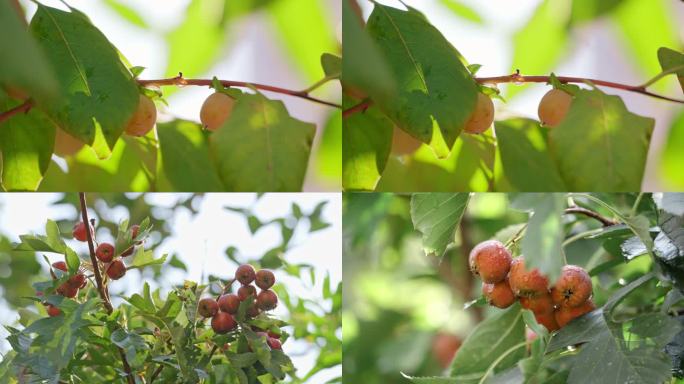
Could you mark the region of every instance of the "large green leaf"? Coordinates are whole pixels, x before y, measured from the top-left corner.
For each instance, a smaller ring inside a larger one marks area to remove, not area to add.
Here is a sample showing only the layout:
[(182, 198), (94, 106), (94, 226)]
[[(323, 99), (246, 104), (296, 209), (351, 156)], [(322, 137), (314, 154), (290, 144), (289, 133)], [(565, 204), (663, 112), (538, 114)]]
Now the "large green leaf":
[(572, 0), (571, 22), (574, 23), (592, 21), (599, 17), (604, 15), (612, 11), (625, 0)]
[(46, 101), (58, 95), (58, 85), (52, 69), (47, 62), (44, 54), (27, 31), (26, 23), (13, 8), (11, 1), (0, 1), (0, 52), (2, 52), (2, 60), (0, 60), (0, 85), (10, 86), (26, 92), (37, 100)]
[(399, 87), (396, 98), (376, 100), (381, 109), (394, 121), (397, 126), (422, 141), (431, 145), (438, 157), (446, 157), (475, 106), (477, 90), (476, 85), (466, 68), (462, 63), (460, 54), (445, 38), (420, 12), (411, 8), (407, 11), (377, 4), (368, 20), (367, 29), (387, 59)]
[(413, 195), (411, 199), (411, 216), (414, 228), (422, 233), (423, 245), (423, 249), (427, 255), (434, 255), (441, 257), (444, 253), (448, 245), (454, 242), (454, 237), (462, 217), (465, 212), (470, 197), (469, 193), (419, 193)]
[(473, 9), (469, 6), (465, 4), (460, 1), (454, 0), (440, 0), (440, 3), (450, 10), (455, 15), (463, 19), (479, 24), (483, 24), (483, 20), (481, 16)]
[(242, 95), (236, 102), (230, 118), (210, 138), (210, 152), (218, 168), (219, 175), (227, 189), (233, 191), (301, 191), (316, 126), (292, 118), (281, 101), (271, 100), (258, 93)]
[[(49, 165), (53, 149), (55, 133), (55, 126), (41, 111), (34, 109), (27, 113), (17, 114), (0, 123), (0, 152), (2, 160), (0, 164), (1, 183), (4, 190), (13, 191), (33, 191), (37, 189)], [(7, 110), (20, 104), (20, 102), (12, 101), (0, 90), (0, 110)]]
[(684, 143), (684, 110), (676, 116), (670, 127), (668, 136), (660, 156), (660, 172), (664, 178), (664, 190), (684, 190), (684, 174), (680, 165), (684, 164), (684, 147), (682, 143)]
[(118, 51), (97, 28), (93, 26), (85, 15), (74, 9), (68, 12), (40, 5), (31, 22), (30, 30), (45, 52), (49, 62), (56, 71), (62, 96), (54, 103), (40, 105), (52, 119), (63, 129), (93, 147), (100, 157), (108, 157), (137, 106), (139, 98), (135, 82), (130, 73), (120, 60)]
[(341, 189), (342, 177), (342, 153), (343, 149), (342, 140), (343, 133), (342, 128), (342, 116), (340, 110), (332, 110), (323, 129), (318, 150), (314, 161), (319, 175), (331, 182), (333, 188), (337, 190)]
[(660, 63), (662, 70), (664, 71), (676, 68), (680, 68), (675, 72), (681, 87), (684, 92), (684, 67), (684, 54), (665, 47), (658, 48), (658, 59)]
[(374, 190), (385, 167), (391, 148), (393, 129), (393, 123), (378, 111), (375, 106), (362, 113), (356, 113), (344, 119), (343, 140), (342, 148), (343, 152), (343, 189), (348, 190)]
[(556, 127), (551, 130), (549, 146), (559, 168), (560, 173), (569, 191), (606, 191), (615, 192), (640, 190), (650, 139), (655, 120), (630, 113), (619, 96), (607, 95), (598, 90), (579, 90), (575, 95), (570, 109), (564, 120)]
[(175, 191), (194, 191), (198, 192), (223, 191), (223, 186), (210, 157), (208, 145), (207, 136), (198, 124), (187, 121), (175, 120), (170, 122), (158, 125), (159, 151), (161, 164), (165, 175)]
[(519, 118), (495, 122), (497, 141), (501, 155), (502, 164), (507, 180), (517, 189), (521, 191), (533, 191), (537, 192), (548, 191), (565, 191), (565, 186), (548, 151), (547, 142), (548, 130), (539, 126), (538, 122), (528, 119)]

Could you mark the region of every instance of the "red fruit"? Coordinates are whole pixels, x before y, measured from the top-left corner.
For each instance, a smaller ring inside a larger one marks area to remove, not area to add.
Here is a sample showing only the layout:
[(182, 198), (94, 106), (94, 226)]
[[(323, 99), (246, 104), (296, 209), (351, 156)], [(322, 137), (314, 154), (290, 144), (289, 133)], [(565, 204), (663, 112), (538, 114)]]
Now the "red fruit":
[(278, 298), (275, 292), (271, 290), (263, 290), (258, 294), (257, 299), (257, 304), (260, 309), (266, 311), (272, 310), (276, 308), (278, 303)]
[(219, 307), (217, 301), (212, 298), (204, 298), (199, 301), (198, 306), (198, 313), (203, 317), (207, 318), (212, 317), (217, 314)]
[(135, 246), (131, 246), (125, 251), (121, 254), (122, 257), (126, 257), (131, 255), (133, 254), (135, 250)]
[(65, 262), (63, 261), (57, 261), (56, 263), (55, 261), (52, 265), (53, 268), (61, 270), (65, 272), (67, 271), (67, 266)]
[[(281, 334), (280, 333), (276, 333), (272, 331), (268, 331), (268, 336), (272, 338), (280, 339), (281, 338)], [(277, 331), (280, 332), (280, 330)]]
[(235, 279), (239, 281), (242, 285), (247, 285), (253, 282), (256, 276), (256, 271), (251, 265), (245, 264), (240, 266), (239, 266), (235, 273)]
[(541, 295), (548, 292), (548, 278), (542, 275), (536, 268), (531, 271), (526, 271), (524, 264), (524, 258), (521, 256), (512, 260), (510, 269), (509, 282), (511, 288), (516, 296), (523, 297), (531, 297)]
[(55, 317), (60, 315), (61, 314), (61, 310), (57, 307), (51, 304), (48, 304), (47, 307), (47, 314), (51, 317)]
[(136, 238), (139, 232), (140, 225), (132, 225), (130, 228), (131, 234), (131, 238), (134, 239)]
[(214, 331), (219, 334), (223, 334), (228, 332), (236, 328), (237, 324), (233, 317), (229, 314), (224, 312), (217, 312), (212, 318), (211, 322), (211, 326)]
[(511, 266), (511, 255), (501, 242), (494, 240), (490, 240), (477, 244), (471, 251), (469, 257), (469, 263), (471, 271), (475, 274), (480, 276), (485, 283), (496, 283), (505, 279)]
[(556, 321), (553, 310), (552, 312), (546, 313), (535, 314), (535, 318), (538, 323), (546, 327), (549, 332), (552, 332), (560, 329), (559, 325)]
[(552, 291), (553, 301), (557, 304), (563, 306), (576, 307), (582, 305), (588, 300), (592, 293), (592, 282), (590, 277), (584, 269), (578, 266), (572, 265), (565, 265), (562, 269), (561, 274)]
[[(82, 222), (78, 222), (80, 223), (75, 224), (72, 234), (75, 239), (83, 242), (87, 241), (86, 225)], [(91, 236), (92, 238), (93, 230), (92, 226), (87, 226), (90, 228)]]
[(555, 311), (555, 319), (559, 326), (563, 327), (574, 319), (592, 311), (596, 308), (592, 300), (588, 300), (581, 305), (576, 307), (563, 306), (559, 308)]
[(282, 350), (282, 346), (281, 341), (275, 338), (268, 337), (267, 342), (269, 346), (272, 350)]
[(448, 367), (455, 356), (462, 343), (461, 339), (455, 335), (444, 333), (437, 333), (432, 343), (432, 354), (439, 363), (441, 367), (445, 368)]
[(520, 302), (522, 307), (530, 310), (536, 314), (546, 314), (554, 312), (554, 305), (550, 294), (545, 293), (540, 295), (532, 297), (521, 297)]
[(115, 259), (107, 268), (106, 272), (110, 279), (117, 280), (121, 278), (125, 275), (126, 271), (126, 267), (121, 259)]
[(82, 273), (77, 273), (69, 279), (67, 283), (72, 287), (79, 289), (85, 286), (86, 282), (86, 276)]
[(264, 290), (268, 290), (273, 286), (275, 282), (275, 278), (273, 272), (266, 270), (260, 270), (256, 272), (255, 283), (258, 287)]
[(246, 316), (252, 318), (258, 316), (260, 313), (260, 311), (256, 303), (254, 303), (247, 309)]
[(242, 301), (246, 300), (249, 296), (254, 296), (256, 297), (257, 292), (255, 287), (250, 285), (243, 285), (238, 289), (237, 294), (240, 300)]
[(221, 311), (232, 314), (237, 314), (241, 300), (237, 295), (233, 294), (225, 294), (220, 297), (218, 301), (218, 306)]
[(78, 287), (75, 287), (69, 284), (69, 282), (65, 282), (56, 289), (57, 293), (65, 297), (70, 298), (74, 298), (78, 293)]
[(115, 254), (115, 250), (113, 245), (109, 243), (102, 243), (98, 245), (95, 253), (97, 258), (101, 261), (105, 263), (111, 262)]
[(507, 279), (498, 283), (482, 283), (482, 292), (488, 303), (493, 306), (500, 308), (507, 308), (515, 302), (516, 298), (510, 287)]

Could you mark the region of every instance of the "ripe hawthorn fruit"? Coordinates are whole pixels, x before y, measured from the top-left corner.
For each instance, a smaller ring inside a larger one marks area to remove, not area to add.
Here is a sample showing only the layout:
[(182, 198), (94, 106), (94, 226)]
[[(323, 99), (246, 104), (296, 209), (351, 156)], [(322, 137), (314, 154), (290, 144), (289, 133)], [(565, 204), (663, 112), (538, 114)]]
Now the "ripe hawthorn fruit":
[(275, 282), (275, 278), (274, 273), (269, 270), (265, 270), (263, 269), (256, 272), (255, 280), (255, 284), (260, 288), (264, 290), (268, 290), (273, 286)]
[(220, 297), (218, 301), (218, 306), (221, 311), (232, 314), (236, 314), (238, 312), (239, 306), (241, 302), (240, 298), (234, 294), (225, 294)]
[(236, 328), (237, 324), (232, 315), (224, 312), (217, 312), (212, 318), (211, 322), (211, 326), (214, 331), (219, 334), (224, 334)]
[(559, 89), (552, 89), (543, 96), (538, 107), (538, 113), (540, 121), (545, 125), (551, 127), (557, 126), (565, 117), (570, 107), (572, 100), (572, 96), (564, 91)]
[(55, 317), (60, 315), (61, 314), (61, 310), (57, 307), (51, 304), (47, 304), (46, 308), (47, 310), (47, 314), (51, 317)]
[(54, 262), (52, 265), (53, 268), (61, 270), (65, 272), (67, 271), (67, 266), (65, 262), (66, 261), (56, 261), (58, 262)]
[(270, 337), (267, 339), (267, 343), (269, 347), (273, 350), (282, 350), (282, 344), (280, 340), (275, 338)]
[[(74, 239), (84, 242), (87, 241), (86, 225), (83, 222), (75, 223), (72, 233)], [(91, 225), (87, 226), (90, 227), (91, 236), (92, 238), (93, 233), (93, 229)]]
[(414, 153), (421, 145), (422, 143), (398, 127), (394, 126), (393, 130), (392, 143), (391, 149), (392, 153), (398, 156), (407, 155)]
[(485, 132), (492, 124), (494, 120), (494, 106), (491, 98), (478, 91), (478, 96), (475, 108), (469, 118), (464, 127), (464, 131), (468, 133), (477, 134)]
[(133, 254), (135, 250), (135, 246), (130, 246), (126, 251), (122, 252), (121, 256), (124, 257), (125, 257), (129, 256)]
[(67, 282), (70, 286), (79, 289), (84, 287), (86, 283), (86, 278), (85, 274), (79, 272), (70, 278)]
[(101, 261), (105, 263), (111, 262), (115, 254), (115, 250), (113, 245), (109, 243), (102, 243), (98, 245), (95, 253), (97, 258)]
[(119, 257), (111, 262), (107, 268), (106, 272), (109, 278), (113, 280), (117, 280), (121, 278), (125, 275), (126, 271), (126, 266)]
[(79, 288), (71, 285), (68, 281), (59, 286), (56, 291), (57, 291), (57, 293), (65, 297), (70, 298), (75, 298), (78, 293)]
[(236, 269), (235, 275), (235, 279), (239, 281), (242, 285), (246, 285), (250, 284), (255, 280), (256, 276), (256, 272), (253, 266), (247, 264), (243, 264)]
[(203, 127), (211, 131), (214, 131), (221, 127), (231, 114), (235, 101), (229, 95), (219, 92), (215, 92), (206, 99), (203, 104), (200, 111), (200, 117)]
[(507, 308), (515, 302), (516, 298), (510, 287), (507, 279), (497, 283), (482, 283), (482, 292), (488, 303), (493, 306), (500, 308)]
[(266, 311), (272, 310), (276, 308), (278, 303), (278, 298), (275, 292), (271, 290), (262, 290), (257, 297), (257, 304), (260, 309)]
[(277, 333), (273, 331), (270, 330), (267, 332), (269, 337), (273, 338), (280, 339), (282, 335), (281, 336), (280, 330), (276, 331), (279, 333)]
[(559, 308), (555, 311), (555, 319), (560, 327), (564, 327), (572, 320), (579, 317), (592, 311), (596, 308), (595, 305), (591, 299), (589, 299), (581, 305), (575, 307), (563, 306)]
[(581, 267), (574, 265), (564, 265), (560, 276), (552, 290), (553, 300), (557, 305), (575, 307), (580, 306), (588, 300), (592, 293), (592, 282), (588, 273)]
[(247, 317), (253, 318), (254, 317), (258, 316), (260, 313), (260, 311), (255, 301), (247, 310), (246, 313)]
[(445, 368), (450, 365), (462, 343), (462, 341), (458, 336), (447, 333), (439, 332), (434, 336), (432, 343), (432, 354), (441, 367)]
[(253, 296), (256, 297), (257, 295), (257, 291), (255, 287), (251, 285), (243, 285), (238, 289), (237, 294), (240, 300), (242, 301), (246, 300), (249, 296)]
[(537, 296), (548, 293), (548, 278), (542, 275), (536, 268), (531, 271), (526, 271), (524, 263), (524, 258), (521, 256), (512, 260), (510, 268), (509, 281), (511, 288), (516, 296), (521, 297), (530, 297)]
[(84, 143), (77, 139), (72, 136), (61, 129), (56, 129), (55, 136), (54, 149), (54, 153), (61, 157), (71, 156), (79, 152), (82, 147), (83, 149)]
[(142, 136), (148, 133), (154, 126), (157, 116), (157, 111), (153, 101), (140, 93), (139, 98), (139, 102), (136, 110), (126, 126), (125, 131), (128, 135), (135, 136)]
[(552, 312), (535, 314), (535, 318), (537, 322), (547, 328), (548, 331), (551, 332), (558, 330), (560, 327), (556, 320), (554, 315), (554, 311), (550, 311)]
[(207, 318), (212, 317), (218, 313), (219, 307), (217, 301), (212, 298), (204, 298), (199, 301), (198, 306), (198, 312), (202, 317)]
[(471, 271), (475, 274), (480, 276), (485, 283), (496, 283), (504, 280), (510, 269), (512, 260), (510, 252), (506, 249), (502, 243), (496, 240), (489, 240), (477, 244), (471, 251), (469, 257), (469, 263)]
[(537, 296), (529, 297), (520, 297), (520, 303), (523, 308), (530, 310), (536, 314), (546, 314), (554, 312), (554, 304), (550, 294), (548, 293), (543, 293)]
[(139, 232), (140, 225), (132, 225), (130, 228), (131, 234), (131, 238), (134, 239), (136, 238)]

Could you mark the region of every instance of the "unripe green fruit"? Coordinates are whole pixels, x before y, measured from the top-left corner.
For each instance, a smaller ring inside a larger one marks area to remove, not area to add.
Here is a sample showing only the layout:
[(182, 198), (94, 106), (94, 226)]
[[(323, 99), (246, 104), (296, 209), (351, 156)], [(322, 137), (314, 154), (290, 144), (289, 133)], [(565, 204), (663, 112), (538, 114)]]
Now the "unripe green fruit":
[(107, 269), (106, 272), (109, 278), (113, 280), (117, 280), (121, 278), (125, 275), (126, 271), (126, 267), (121, 259), (114, 259)]
[(477, 244), (471, 251), (469, 257), (469, 263), (471, 271), (475, 274), (480, 276), (485, 283), (496, 283), (504, 280), (509, 271), (511, 264), (511, 255), (501, 242), (494, 240), (489, 240)]
[(260, 288), (264, 290), (268, 290), (274, 285), (275, 281), (275, 277), (272, 271), (266, 270), (260, 270), (256, 273), (255, 280), (255, 284)]
[(256, 276), (255, 268), (248, 264), (243, 265), (239, 266), (235, 273), (235, 279), (241, 283), (242, 285), (246, 285), (250, 284), (255, 280)]
[(391, 149), (392, 153), (399, 156), (404, 155), (408, 155), (413, 153), (420, 147), (422, 143), (418, 140), (407, 133), (398, 127), (394, 126), (393, 131), (392, 141), (392, 145)]
[(109, 243), (102, 243), (98, 245), (95, 253), (97, 258), (101, 261), (105, 263), (111, 262), (115, 254), (115, 250), (113, 245)]
[(199, 301), (198, 306), (198, 312), (202, 317), (207, 318), (212, 317), (218, 313), (219, 307), (218, 303), (212, 298), (204, 298)]
[(266, 311), (272, 310), (277, 307), (278, 299), (276, 293), (271, 290), (263, 290), (258, 294), (257, 299), (257, 304), (260, 309)]
[(215, 333), (224, 334), (236, 328), (237, 324), (233, 317), (229, 314), (224, 312), (217, 312), (212, 318), (211, 322), (211, 326)]
[(488, 96), (478, 92), (478, 96), (475, 108), (464, 127), (465, 132), (473, 134), (477, 134), (485, 132), (492, 124), (494, 120), (494, 106), (492, 100)]
[(507, 308), (515, 302), (516, 298), (510, 287), (507, 279), (497, 283), (482, 283), (482, 292), (488, 303), (493, 306), (500, 308)]
[(153, 101), (140, 93), (139, 98), (139, 104), (134, 114), (129, 121), (125, 131), (128, 135), (135, 136), (142, 136), (148, 133), (154, 127), (157, 116), (157, 111)]
[(229, 117), (232, 111), (235, 101), (229, 96), (223, 93), (217, 92), (208, 97), (204, 102), (201, 108), (200, 115), (200, 119), (203, 127), (211, 131), (214, 131), (223, 125), (223, 124)]
[(552, 89), (543, 96), (538, 107), (538, 112), (539, 118), (543, 125), (554, 127), (558, 125), (565, 117), (570, 108), (572, 100), (572, 96), (565, 92), (559, 89)]
[(233, 294), (225, 294), (220, 297), (218, 301), (218, 305), (220, 310), (224, 312), (232, 314), (237, 314), (241, 300), (237, 295)]
[(255, 287), (250, 285), (244, 285), (239, 288), (237, 292), (238, 298), (242, 301), (246, 300), (249, 296), (253, 296), (256, 297), (257, 292)]

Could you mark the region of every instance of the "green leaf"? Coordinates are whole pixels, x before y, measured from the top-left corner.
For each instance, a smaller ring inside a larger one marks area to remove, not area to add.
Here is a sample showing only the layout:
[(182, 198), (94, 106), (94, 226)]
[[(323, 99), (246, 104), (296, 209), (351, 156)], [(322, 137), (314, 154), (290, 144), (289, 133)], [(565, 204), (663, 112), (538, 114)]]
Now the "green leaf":
[(469, 5), (464, 4), (460, 1), (454, 0), (440, 0), (440, 3), (446, 7), (455, 15), (463, 19), (473, 22), (477, 24), (484, 24), (482, 17), (473, 9)]
[(574, 23), (587, 22), (592, 21), (614, 10), (618, 6), (626, 0), (572, 0), (571, 22)]
[(321, 65), (325, 73), (326, 78), (333, 79), (339, 79), (341, 75), (342, 71), (342, 58), (336, 55), (328, 53), (321, 54)]
[(682, 143), (684, 143), (684, 109), (679, 114), (675, 116), (671, 125), (660, 156), (660, 165), (659, 170), (664, 183), (663, 190), (684, 190), (684, 172), (681, 171), (684, 163), (684, 152), (682, 149)]
[(145, 29), (149, 28), (148, 24), (145, 21), (136, 10), (121, 2), (117, 0), (104, 0), (104, 2), (108, 7), (114, 11), (120, 16), (132, 24)]
[(681, 67), (676, 71), (676, 75), (683, 91), (684, 91), (684, 54), (665, 47), (658, 48), (658, 59), (660, 63), (662, 70), (665, 71), (676, 68), (677, 67)]
[[(53, 150), (55, 131), (55, 126), (42, 112), (33, 108), (30, 112), (17, 114), (0, 123), (0, 164), (1, 184), (4, 190), (11, 191), (33, 191), (37, 190), (50, 163)], [(11, 101), (0, 89), (0, 110), (5, 111), (17, 106), (21, 102)]]
[(374, 190), (385, 167), (391, 148), (393, 129), (393, 124), (389, 119), (379, 112), (376, 107), (372, 107), (362, 113), (356, 113), (344, 118), (342, 153), (343, 165), (343, 177), (342, 182), (344, 190)]
[(329, 181), (334, 189), (339, 190), (342, 177), (343, 136), (342, 115), (340, 110), (334, 110), (328, 118), (323, 130), (315, 162), (319, 175)]
[(477, 87), (468, 71), (462, 63), (460, 54), (435, 27), (430, 24), (419, 12), (413, 9), (405, 11), (382, 5), (376, 4), (368, 21), (367, 30), (387, 59), (397, 83), (401, 85), (395, 98), (375, 100), (379, 107), (397, 126), (423, 142), (430, 144), (438, 157), (446, 157), (475, 106)]
[(30, 31), (43, 49), (58, 78), (61, 96), (53, 103), (39, 105), (60, 127), (82, 141), (91, 145), (100, 158), (108, 157), (137, 107), (139, 98), (136, 84), (128, 70), (120, 60), (118, 51), (97, 28), (93, 26), (85, 15), (74, 9), (68, 12), (40, 5), (30, 24)]
[(12, 87), (19, 91), (24, 91), (36, 99), (42, 101), (48, 101), (58, 96), (58, 85), (52, 69), (46, 61), (45, 55), (27, 31), (25, 21), (13, 7), (11, 1), (1, 1), (0, 6), (0, 50), (3, 54), (0, 63), (0, 85)]
[[(566, 26), (569, 16), (569, 8), (566, 0), (544, 0), (537, 8), (529, 21), (515, 35), (513, 39), (513, 52), (512, 71), (519, 69), (524, 74), (548, 73), (567, 51), (568, 35)], [(517, 85), (508, 87), (508, 96), (511, 97), (523, 88)]]
[(269, 100), (261, 94), (246, 94), (236, 101), (231, 117), (210, 138), (209, 147), (222, 180), (227, 189), (231, 191), (297, 191), (301, 190), (306, 170), (316, 126), (292, 118), (281, 101)]
[(556, 127), (552, 129), (549, 138), (549, 146), (558, 166), (561, 175), (569, 191), (640, 191), (651, 134), (654, 126), (654, 120), (630, 113), (619, 96), (607, 95), (598, 90), (580, 90), (576, 94), (565, 119)]
[[(515, 348), (504, 358), (498, 363), (492, 373), (501, 372), (512, 366), (525, 355), (525, 327), (519, 304), (515, 305), (505, 310), (501, 311), (483, 321), (473, 330), (460, 347), (451, 365), (450, 376), (460, 383), (478, 383), (484, 374), (497, 359), (510, 349)], [(522, 343), (519, 347), (515, 346)]]
[(505, 176), (515, 188), (521, 191), (564, 191), (566, 188), (548, 150), (547, 143), (548, 129), (540, 127), (538, 122), (528, 119), (519, 118), (495, 122), (496, 135)]
[(412, 195), (411, 202), (411, 216), (414, 228), (422, 233), (423, 247), (426, 254), (442, 257), (448, 245), (454, 242), (454, 237), (469, 200), (469, 193), (420, 193)]
[(174, 190), (181, 191), (193, 191), (200, 192), (223, 191), (224, 188), (210, 157), (208, 141), (208, 134), (204, 132), (198, 124), (189, 121), (175, 120), (170, 122), (159, 124), (157, 130), (159, 141), (160, 160), (164, 173)]

